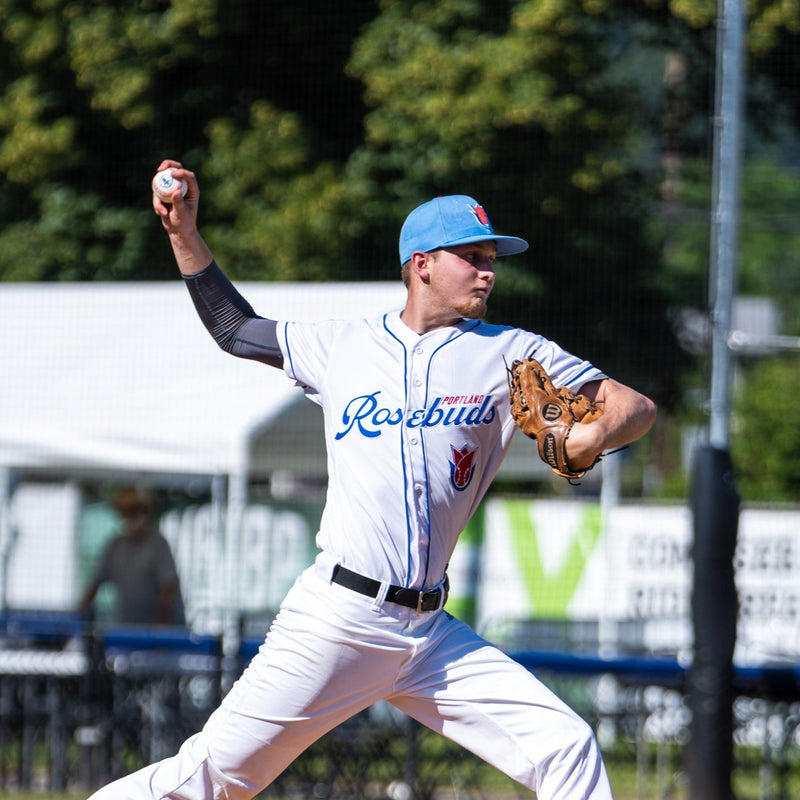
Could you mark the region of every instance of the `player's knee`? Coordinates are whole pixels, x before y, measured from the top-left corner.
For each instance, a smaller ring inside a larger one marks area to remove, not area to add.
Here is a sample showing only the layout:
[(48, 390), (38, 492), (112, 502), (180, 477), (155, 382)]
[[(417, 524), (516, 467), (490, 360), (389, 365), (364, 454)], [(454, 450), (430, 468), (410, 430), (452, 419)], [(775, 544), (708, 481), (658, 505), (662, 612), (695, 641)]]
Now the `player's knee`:
[(556, 765), (560, 768), (571, 769), (582, 763), (600, 759), (599, 748), (592, 728), (582, 718), (570, 716), (563, 720), (557, 729), (551, 733), (550, 742), (550, 755), (548, 759), (551, 769)]
[(596, 737), (591, 726), (582, 719), (576, 718), (569, 727), (562, 752), (561, 760), (568, 770), (583, 774), (585, 779), (596, 780), (602, 768), (602, 758)]
[(576, 726), (575, 743), (576, 748), (583, 752), (595, 752), (599, 750), (594, 731), (588, 723), (581, 719)]
[(589, 725), (579, 718), (569, 716), (550, 732), (547, 751), (540, 752), (532, 782), (528, 784), (540, 798), (569, 797), (580, 797), (584, 798), (607, 797), (597, 789), (603, 786), (604, 769), (594, 733)]

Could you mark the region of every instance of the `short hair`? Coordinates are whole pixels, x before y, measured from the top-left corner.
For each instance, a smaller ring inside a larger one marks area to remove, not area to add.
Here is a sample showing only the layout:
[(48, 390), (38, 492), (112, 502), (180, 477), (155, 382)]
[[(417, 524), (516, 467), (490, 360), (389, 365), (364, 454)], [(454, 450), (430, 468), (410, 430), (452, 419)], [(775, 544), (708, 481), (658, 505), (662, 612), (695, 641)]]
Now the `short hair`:
[(410, 259), (402, 265), (401, 270), (401, 275), (402, 281), (405, 287), (408, 288), (410, 283)]
[(150, 513), (153, 511), (154, 503), (150, 494), (134, 486), (123, 486), (118, 490), (113, 503), (114, 508), (121, 516), (126, 517), (134, 515), (141, 512)]

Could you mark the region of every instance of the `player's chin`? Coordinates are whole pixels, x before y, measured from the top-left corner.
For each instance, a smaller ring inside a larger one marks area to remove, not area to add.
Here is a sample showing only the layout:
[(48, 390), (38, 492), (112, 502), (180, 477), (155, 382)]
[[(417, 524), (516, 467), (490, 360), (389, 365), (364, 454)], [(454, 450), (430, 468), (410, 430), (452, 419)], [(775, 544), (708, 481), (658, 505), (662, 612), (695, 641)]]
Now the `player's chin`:
[(483, 319), (488, 311), (488, 305), (485, 297), (475, 297), (461, 309), (461, 317), (468, 319)]

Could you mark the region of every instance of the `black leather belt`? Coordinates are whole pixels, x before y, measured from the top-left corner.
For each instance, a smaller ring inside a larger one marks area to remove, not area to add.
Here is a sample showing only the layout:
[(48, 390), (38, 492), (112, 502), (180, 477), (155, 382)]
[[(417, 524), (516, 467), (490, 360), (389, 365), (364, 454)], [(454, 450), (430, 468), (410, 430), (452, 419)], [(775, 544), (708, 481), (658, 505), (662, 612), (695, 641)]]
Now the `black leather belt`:
[[(427, 591), (421, 591), (394, 585), (389, 586), (385, 600), (407, 607), (415, 609), (419, 612), (427, 612), (436, 610), (445, 604), (448, 595), (449, 583), (446, 574), (442, 587)], [(364, 595), (374, 598), (378, 596), (382, 582), (360, 575), (338, 564), (333, 569), (331, 578), (333, 582)]]

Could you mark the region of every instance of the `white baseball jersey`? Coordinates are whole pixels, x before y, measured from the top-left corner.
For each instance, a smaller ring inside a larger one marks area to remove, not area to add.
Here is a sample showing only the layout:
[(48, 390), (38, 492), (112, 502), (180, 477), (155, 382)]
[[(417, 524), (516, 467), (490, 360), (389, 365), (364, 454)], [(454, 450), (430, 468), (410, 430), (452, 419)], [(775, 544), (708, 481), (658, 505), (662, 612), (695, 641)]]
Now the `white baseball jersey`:
[(413, 588), (431, 588), (441, 581), (459, 535), (483, 498), (507, 451), (516, 428), (510, 413), (505, 363), (531, 356), (540, 361), (556, 383), (576, 390), (589, 381), (605, 378), (604, 374), (547, 339), (527, 331), (470, 320), (419, 336), (403, 323), (397, 311), (372, 320), (278, 323), (278, 334), (286, 371), (324, 411), (329, 480), (327, 501), (317, 539), (318, 546), (348, 568), (375, 579)]

